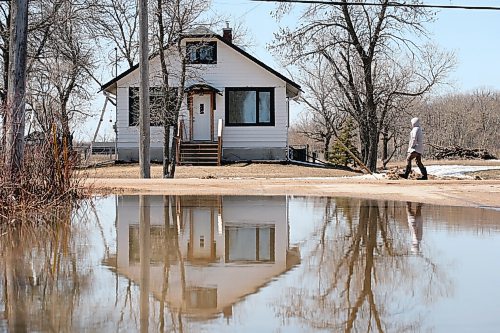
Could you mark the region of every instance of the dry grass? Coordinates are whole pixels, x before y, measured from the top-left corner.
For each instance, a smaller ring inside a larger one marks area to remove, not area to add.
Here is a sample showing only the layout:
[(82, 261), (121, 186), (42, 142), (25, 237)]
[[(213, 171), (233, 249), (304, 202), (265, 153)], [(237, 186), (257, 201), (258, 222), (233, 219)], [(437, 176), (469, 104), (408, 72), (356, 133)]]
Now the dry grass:
[[(216, 179), (231, 178), (291, 178), (314, 177), (335, 177), (359, 175), (359, 172), (339, 169), (332, 169), (301, 166), (288, 164), (272, 163), (238, 163), (221, 166), (177, 166), (175, 178), (181, 179), (190, 178), (194, 178), (207, 179), (212, 178)], [(80, 174), (90, 178), (139, 178), (139, 164), (126, 164), (107, 166), (81, 171)], [(161, 178), (162, 165), (152, 165), (151, 172), (152, 178)]]
[(37, 215), (47, 213), (69, 204), (81, 197), (83, 187), (79, 184), (85, 179), (74, 177), (74, 168), (78, 160), (66, 144), (61, 144), (61, 140), (54, 138), (53, 142), (50, 138), (25, 146), (21, 169), (12, 171), (7, 165), (3, 165), (0, 160), (0, 223), (25, 220), (36, 219)]
[[(327, 168), (312, 167), (278, 163), (237, 163), (220, 166), (177, 166), (175, 178), (180, 179), (194, 178), (203, 179), (250, 178), (294, 178), (317, 177), (333, 177), (354, 176), (362, 174), (357, 170), (350, 170)], [(120, 179), (135, 178), (139, 178), (139, 166), (136, 162), (131, 164), (105, 165), (80, 171), (79, 175), (91, 178), (116, 178)], [(477, 165), (482, 166), (486, 165), (499, 166), (500, 160), (424, 160), (424, 165)], [(491, 170), (474, 173), (483, 179), (500, 179), (500, 171), (496, 170)], [(388, 170), (395, 174), (404, 169), (405, 161), (395, 161), (388, 164)], [(161, 179), (162, 166), (157, 164), (153, 164), (151, 170), (151, 178)]]

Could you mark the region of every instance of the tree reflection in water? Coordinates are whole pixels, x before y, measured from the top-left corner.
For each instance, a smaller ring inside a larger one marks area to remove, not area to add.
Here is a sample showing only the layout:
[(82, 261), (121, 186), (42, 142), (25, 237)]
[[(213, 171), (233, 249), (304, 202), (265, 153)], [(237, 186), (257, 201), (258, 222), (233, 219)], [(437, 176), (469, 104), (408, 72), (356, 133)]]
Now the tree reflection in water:
[[(179, 228), (176, 219), (177, 196), (164, 196), (164, 206), (165, 241), (163, 266), (162, 289), (162, 296), (160, 300), (160, 307), (159, 328), (161, 332), (169, 331), (170, 332), (184, 332), (182, 309), (171, 306), (165, 306), (165, 301), (167, 297), (169, 285), (169, 279), (172, 266), (177, 265), (180, 273), (181, 287), (181, 299), (185, 299), (186, 281), (186, 274), (184, 260), (181, 251), (179, 240)], [(170, 312), (168, 317), (165, 316), (165, 308)]]
[[(306, 203), (314, 202), (314, 214), (320, 211), (322, 219), (306, 242), (300, 244), (300, 252), (290, 252), (290, 231), (288, 227), (288, 198), (271, 198), (235, 197), (198, 200), (173, 196), (155, 197), (126, 198), (117, 211), (116, 220), (101, 224), (92, 205), (84, 206), (73, 216), (69, 208), (52, 217), (52, 222), (0, 232), (0, 331), (50, 331), (71, 332), (89, 330), (99, 331), (188, 332), (208, 324), (211, 329), (221, 323), (218, 319), (235, 318), (229, 328), (244, 326), (254, 319), (254, 309), (242, 310), (251, 304), (267, 305), (270, 300), (283, 321), (298, 321), (310, 331), (317, 329), (332, 331), (377, 331), (400, 332), (425, 330), (426, 326), (423, 307), (451, 291), (451, 284), (442, 269), (433, 262), (421, 231), (426, 216), (420, 205), (334, 198), (307, 198)], [(253, 237), (246, 244), (244, 238), (235, 238), (244, 249), (252, 245), (264, 254), (264, 248), (274, 255), (255, 263), (257, 256), (242, 262), (239, 251), (236, 262), (228, 262), (232, 257), (223, 250), (232, 248), (228, 240), (236, 226), (247, 225), (254, 225), (253, 235), (259, 234), (260, 244)], [(203, 239), (204, 244), (213, 244), (216, 239), (219, 251), (203, 257), (193, 257), (189, 249), (193, 244), (190, 233), (196, 229), (188, 214), (198, 212), (201, 203), (209, 222), (200, 224), (216, 234)], [(279, 296), (257, 301), (261, 289), (277, 288)], [(252, 295), (254, 303), (244, 303), (245, 295)], [(195, 305), (190, 297), (199, 295), (201, 301)], [(312, 217), (300, 217), (304, 223), (312, 223)], [(268, 219), (267, 229), (262, 227), (263, 219)], [(239, 317), (233, 316), (233, 306), (238, 303), (235, 308)], [(284, 272), (290, 272), (286, 277), (278, 279)], [(274, 285), (266, 283), (281, 280)], [(248, 215), (241, 214), (246, 208)]]
[[(161, 271), (162, 275), (160, 278), (162, 282), (161, 293), (158, 305), (152, 296), (151, 275), (153, 255), (152, 252), (153, 241), (151, 235), (151, 200), (149, 196), (140, 196), (139, 198), (139, 252), (140, 264), (139, 294), (140, 314), (139, 327), (141, 332), (157, 331), (162, 332), (183, 332), (185, 318), (182, 307), (177, 307), (172, 304), (167, 304), (166, 300), (171, 283), (170, 277), (173, 270), (177, 269), (180, 274), (181, 288), (180, 293), (183, 300), (186, 288), (185, 267), (179, 241), (179, 226), (176, 219), (177, 196), (163, 196), (163, 219), (164, 217), (163, 239), (160, 239), (163, 249), (162, 257), (160, 261), (163, 266)], [(130, 307), (130, 317), (135, 317), (134, 309)], [(156, 317), (155, 312), (159, 312), (158, 319), (154, 319), (150, 324), (151, 319)], [(127, 306), (124, 304), (123, 309)]]
[(405, 215), (400, 215), (407, 210), (402, 203), (393, 203), (370, 200), (359, 200), (336, 198), (326, 198), (320, 203), (324, 205), (323, 221), (312, 238), (301, 250), (304, 254), (302, 260), (304, 264), (298, 280), (275, 305), (278, 314), (284, 319), (299, 319), (307, 326), (315, 328), (346, 332), (358, 331), (377, 332), (416, 332), (425, 327), (424, 306), (451, 292), (451, 283), (444, 272), (420, 251), (418, 256), (412, 255), (409, 231)]
[[(0, 304), (4, 304), (4, 312), (0, 319), (5, 319), (7, 331), (14, 332), (45, 331), (49, 329), (56, 332), (70, 332), (75, 309), (80, 300), (81, 292), (89, 287), (91, 271), (81, 264), (81, 257), (86, 256), (86, 251), (77, 245), (83, 242), (81, 238), (86, 234), (72, 224), (72, 207), (66, 207), (47, 217), (42, 217), (36, 222), (25, 222), (18, 224), (12, 229), (5, 229), (1, 231), (0, 254), (1, 267), (0, 272), (0, 279), (2, 286), (0, 290)], [(0, 320), (0, 331), (2, 326)]]

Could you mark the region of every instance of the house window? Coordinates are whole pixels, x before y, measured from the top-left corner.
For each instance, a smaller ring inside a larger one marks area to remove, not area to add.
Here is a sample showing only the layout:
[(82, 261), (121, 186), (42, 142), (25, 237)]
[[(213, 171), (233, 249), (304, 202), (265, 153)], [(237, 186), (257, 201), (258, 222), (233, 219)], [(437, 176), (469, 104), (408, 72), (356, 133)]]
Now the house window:
[(227, 263), (234, 262), (260, 263), (273, 262), (275, 261), (275, 229), (274, 225), (265, 225), (267, 226), (246, 227), (226, 226), (225, 231), (225, 260)]
[(187, 42), (186, 45), (187, 62), (191, 64), (217, 64), (217, 45), (215, 41), (211, 42)]
[(185, 292), (185, 296), (186, 306), (190, 309), (213, 309), (217, 308), (217, 288), (205, 287), (187, 287)]
[[(164, 112), (174, 112), (177, 101), (177, 88), (169, 88), (168, 98), (165, 98), (165, 89), (160, 87), (150, 87), (149, 95), (150, 105), (150, 126), (162, 126)], [(139, 126), (139, 87), (129, 87), (129, 126)]]
[(225, 100), (226, 102), (226, 125), (231, 126), (274, 126), (275, 122), (274, 88), (226, 88)]
[[(169, 226), (155, 225), (157, 226), (150, 226), (149, 255), (149, 262), (156, 265), (167, 261), (171, 263), (176, 263), (178, 259), (177, 253), (174, 251), (168, 251), (169, 248), (174, 248), (174, 242), (175, 240), (172, 235), (174, 234), (173, 227)], [(131, 264), (139, 263), (141, 258), (140, 254), (140, 242), (139, 225), (129, 225), (129, 260)], [(165, 257), (167, 253), (169, 257)]]

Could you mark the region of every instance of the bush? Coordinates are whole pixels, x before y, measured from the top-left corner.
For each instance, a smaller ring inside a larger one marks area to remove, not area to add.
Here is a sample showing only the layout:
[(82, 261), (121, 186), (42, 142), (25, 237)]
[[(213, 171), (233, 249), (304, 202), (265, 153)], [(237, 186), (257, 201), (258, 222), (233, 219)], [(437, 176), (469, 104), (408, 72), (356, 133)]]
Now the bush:
[(328, 155), (329, 162), (333, 164), (338, 165), (346, 166), (351, 165), (355, 166), (356, 162), (352, 156), (352, 155), (347, 152), (346, 148), (352, 153), (358, 156), (359, 154), (358, 150), (354, 143), (355, 141), (355, 127), (352, 119), (349, 119), (344, 125), (340, 132), (339, 136), (334, 142)]
[(74, 176), (74, 172), (76, 164), (76, 155), (72, 153), (67, 144), (56, 139), (43, 139), (25, 146), (21, 170), (15, 177), (11, 177), (2, 161), (0, 161), (0, 224), (3, 220), (16, 218), (17, 214), (34, 213), (53, 208), (80, 196), (78, 192), (78, 182)]

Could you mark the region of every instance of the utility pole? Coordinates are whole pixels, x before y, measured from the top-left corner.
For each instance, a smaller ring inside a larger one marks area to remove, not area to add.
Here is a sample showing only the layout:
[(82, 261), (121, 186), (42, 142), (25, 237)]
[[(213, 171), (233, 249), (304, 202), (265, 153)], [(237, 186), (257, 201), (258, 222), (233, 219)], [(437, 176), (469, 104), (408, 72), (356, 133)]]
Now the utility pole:
[(8, 69), (8, 83), (7, 98), (5, 108), (5, 145), (4, 149), (6, 170), (10, 181), (15, 182), (20, 171), (22, 163), (24, 150), (25, 110), (26, 75), (27, 41), (28, 9), (28, 0), (11, 1), (10, 14), (11, 18), (10, 35), (9, 60)]
[(148, 17), (147, 0), (139, 0), (139, 58), (140, 84), (139, 91), (140, 119), (139, 123), (140, 129), (139, 152), (140, 176), (142, 178), (150, 178), (150, 121), (149, 98), (149, 67), (148, 30)]
[(150, 312), (149, 305), (150, 285), (151, 269), (150, 265), (151, 261), (151, 232), (150, 227), (151, 213), (151, 209), (149, 196), (141, 195), (139, 197), (139, 213), (140, 217), (139, 226), (139, 243), (140, 265), (140, 294), (139, 298), (140, 302), (140, 332), (149, 333), (149, 318)]

